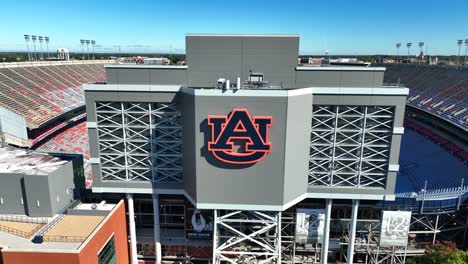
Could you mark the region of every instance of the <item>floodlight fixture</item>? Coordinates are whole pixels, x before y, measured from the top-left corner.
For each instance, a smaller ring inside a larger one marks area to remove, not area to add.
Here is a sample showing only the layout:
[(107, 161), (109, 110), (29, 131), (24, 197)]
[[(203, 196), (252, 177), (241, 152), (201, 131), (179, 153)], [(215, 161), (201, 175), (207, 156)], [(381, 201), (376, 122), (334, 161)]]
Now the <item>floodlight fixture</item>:
[(48, 45), (50, 40), (49, 37), (45, 36), (47, 37), (44, 37), (46, 43), (47, 51), (47, 58), (49, 58), (50, 57)]
[(34, 51), (34, 60), (37, 60), (36, 47), (37, 36), (36, 35), (32, 35), (31, 38), (33, 43)]
[(401, 46), (401, 43), (396, 43), (397, 53), (397, 62), (399, 62), (400, 61), (399, 56), (399, 50)]
[(40, 54), (40, 56), (41, 60), (45, 59), (43, 57), (43, 53), (42, 44), (44, 39), (43, 36), (38, 36), (40, 47), (41, 56)]
[(96, 41), (95, 40), (91, 40), (92, 50), (92, 58), (94, 61), (95, 57), (95, 47)]
[(28, 60), (31, 61), (31, 54), (29, 48), (30, 35), (24, 34), (24, 38), (25, 38), (26, 45), (28, 56)]
[(410, 43), (409, 41), (406, 45), (408, 50), (408, 56), (407, 60), (408, 58), (408, 64), (410, 61), (410, 49), (412, 45), (411, 41)]
[(81, 39), (80, 42), (82, 50), (82, 59), (84, 60), (85, 59), (84, 54), (84, 48), (85, 40)]
[(418, 45), (420, 49), (420, 57), (421, 55), (420, 60), (421, 62), (423, 59), (423, 52), (424, 42), (419, 42)]
[(464, 43), (466, 47), (465, 54), (464, 62), (464, 66), (467, 66), (467, 61), (468, 45), (468, 39), (466, 39), (465, 38)]
[(87, 53), (88, 61), (90, 59), (89, 52), (89, 48), (90, 40), (85, 40), (85, 41), (87, 48)]

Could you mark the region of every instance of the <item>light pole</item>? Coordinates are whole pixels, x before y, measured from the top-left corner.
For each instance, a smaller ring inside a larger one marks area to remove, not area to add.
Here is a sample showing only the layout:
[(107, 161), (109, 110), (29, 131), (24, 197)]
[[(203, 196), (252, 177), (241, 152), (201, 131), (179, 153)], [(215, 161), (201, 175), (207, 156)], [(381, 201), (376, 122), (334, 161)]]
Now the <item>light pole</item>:
[(85, 42), (86, 42), (87, 49), (87, 53), (88, 61), (90, 59), (89, 52), (89, 48), (90, 40), (86, 40)]
[(466, 47), (465, 54), (464, 62), (464, 66), (468, 65), (467, 64), (467, 60), (468, 46), (468, 39), (466, 39), (465, 38), (464, 43)]
[(31, 55), (29, 49), (29, 47), (30, 35), (26, 35), (26, 33), (24, 36), (26, 44), (28, 56), (28, 60), (31, 61)]
[(412, 45), (412, 43), (410, 42), (407, 43), (408, 55), (408, 59), (407, 57), (408, 60), (408, 64), (410, 61), (410, 48)]
[(40, 56), (41, 60), (45, 59), (43, 57), (43, 51), (42, 46), (43, 40), (43, 36), (38, 36), (39, 41), (40, 45), (40, 50), (41, 54)]
[(397, 55), (397, 62), (399, 63), (400, 62), (399, 55), (399, 50), (401, 46), (401, 43), (396, 43)]
[(45, 37), (45, 39), (47, 50), (47, 58), (49, 58), (50, 57), (48, 45), (49, 43), (49, 37)]
[(424, 61), (423, 60), (423, 56), (424, 56), (423, 52), (424, 42), (419, 42), (418, 45), (420, 49), (420, 57), (421, 55), (420, 62)]
[(34, 51), (34, 61), (35, 61), (37, 60), (36, 47), (37, 36), (33, 35), (31, 37), (33, 43)]
[(458, 49), (457, 64), (457, 68), (459, 67), (460, 57), (461, 45), (463, 44), (463, 40), (459, 40), (458, 39), (457, 44), (459, 48)]
[(95, 57), (94, 55), (95, 51), (95, 47), (96, 41), (95, 40), (91, 40), (92, 50), (92, 58), (94, 61)]
[(84, 60), (85, 59), (84, 54), (84, 48), (85, 40), (81, 39), (80, 41), (82, 49), (82, 59)]

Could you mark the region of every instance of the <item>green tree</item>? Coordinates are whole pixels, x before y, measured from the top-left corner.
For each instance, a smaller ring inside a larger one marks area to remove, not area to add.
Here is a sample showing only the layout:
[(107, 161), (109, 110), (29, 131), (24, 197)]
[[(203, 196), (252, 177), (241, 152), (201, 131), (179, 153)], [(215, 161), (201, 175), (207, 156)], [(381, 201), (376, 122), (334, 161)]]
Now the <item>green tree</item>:
[(456, 248), (455, 244), (436, 244), (427, 248), (424, 255), (412, 258), (407, 260), (406, 264), (464, 264), (468, 263), (468, 251), (460, 250)]

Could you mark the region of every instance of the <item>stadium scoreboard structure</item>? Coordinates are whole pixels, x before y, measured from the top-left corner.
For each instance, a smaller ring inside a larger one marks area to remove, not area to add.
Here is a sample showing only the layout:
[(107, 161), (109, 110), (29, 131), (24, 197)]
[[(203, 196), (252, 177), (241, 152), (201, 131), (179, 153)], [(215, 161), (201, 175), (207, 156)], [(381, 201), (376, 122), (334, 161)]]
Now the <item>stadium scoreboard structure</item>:
[[(323, 208), (298, 208), (297, 214), (302, 216), (302, 227), (296, 226), (296, 233), (301, 233), (299, 240), (307, 242), (310, 230), (314, 241), (321, 243), (322, 263), (326, 263), (329, 245), (330, 215), (333, 199), (352, 200), (354, 231), (359, 200), (388, 201), (394, 200), (395, 187), (406, 98), (409, 89), (402, 87), (383, 87), (384, 67), (298, 67), (299, 35), (202, 35), (188, 34), (186, 38), (187, 66), (157, 65), (106, 65), (107, 84), (89, 84), (84, 86), (85, 93), (92, 168), (94, 176), (93, 192), (126, 194), (131, 204), (135, 194), (148, 194), (153, 196), (156, 261), (159, 262), (162, 254), (159, 246), (162, 241), (159, 223), (159, 200), (162, 195), (184, 196), (195, 209), (193, 230), (212, 230), (212, 234), (203, 236), (212, 239), (212, 263), (227, 263), (248, 257), (280, 264), (282, 247), (281, 232), (282, 212), (305, 200), (324, 201)], [(248, 242), (255, 244), (254, 249), (242, 247), (227, 236), (232, 231), (235, 236), (249, 236)], [(264, 227), (251, 234), (238, 223), (255, 223)], [(135, 226), (133, 220), (133, 206), (129, 206), (130, 236), (135, 241)], [(213, 211), (212, 219), (202, 215), (196, 210)], [(350, 242), (348, 257), (352, 259), (354, 242)], [(268, 244), (262, 243), (264, 236), (268, 236)], [(136, 260), (136, 248), (131, 252)]]

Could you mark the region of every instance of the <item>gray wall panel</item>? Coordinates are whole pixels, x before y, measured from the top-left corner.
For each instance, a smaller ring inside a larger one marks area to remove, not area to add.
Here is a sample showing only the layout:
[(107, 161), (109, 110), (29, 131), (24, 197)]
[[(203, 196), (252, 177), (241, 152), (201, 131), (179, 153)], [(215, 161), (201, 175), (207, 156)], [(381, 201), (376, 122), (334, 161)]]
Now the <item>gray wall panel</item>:
[(151, 84), (164, 85), (172, 85), (176, 84), (177, 85), (186, 86), (187, 84), (187, 70), (177, 69), (150, 69), (149, 71), (150, 75), (150, 79), (149, 83)]
[(25, 205), (21, 204), (21, 200), (23, 196), (22, 189), (22, 181), (23, 175), (19, 174), (1, 173), (0, 176), (0, 197), (2, 201), (0, 204), (0, 212), (3, 214), (25, 214)]
[(95, 158), (99, 158), (99, 147), (97, 141), (98, 143), (98, 133), (96, 128), (88, 128), (89, 147), (90, 151), (90, 157)]
[(72, 162), (68, 162), (68, 163), (62, 166), (55, 171), (49, 174), (49, 185), (52, 213), (57, 213), (73, 201), (73, 191), (74, 187), (73, 176), (73, 166)]
[(310, 140), (312, 113), (312, 94), (303, 94), (305, 95), (294, 96), (290, 96), (288, 100), (285, 151), (285, 159), (284, 164), (285, 168), (284, 177), (284, 198), (283, 202), (287, 203), (299, 197), (307, 191), (309, 166)]
[(193, 154), (198, 152), (196, 145), (196, 132), (194, 134), (194, 128), (197, 132), (198, 130), (197, 124), (195, 122), (195, 116), (196, 111), (195, 106), (195, 97), (190, 94), (184, 94), (182, 102), (183, 122), (183, 133), (182, 137), (183, 143), (183, 161), (182, 159), (183, 168), (184, 188), (189, 196), (196, 200), (196, 194), (197, 186), (196, 175), (197, 163), (198, 155)]
[(109, 84), (117, 84), (118, 82), (117, 75), (117, 71), (112, 70), (114, 69), (107, 68), (105, 69), (106, 73), (106, 82)]
[[(196, 171), (191, 177), (196, 177), (197, 185), (197, 203), (240, 204), (282, 205), (283, 201), (282, 195), (283, 191), (284, 163), (284, 149), (285, 129), (284, 122), (286, 118), (287, 98), (278, 97), (274, 98), (270, 97), (214, 96), (196, 96), (195, 101), (195, 126), (193, 130), (196, 134), (196, 151), (194, 155), (198, 156)], [(209, 115), (227, 115), (235, 108), (247, 108), (253, 116), (272, 116), (274, 121), (269, 134), (269, 139), (272, 143), (272, 151), (262, 160), (252, 165), (237, 165), (227, 164), (219, 161), (206, 149), (208, 140), (211, 133), (206, 122)]]
[[(49, 217), (53, 215), (53, 209), (51, 204), (51, 200), (49, 184), (48, 177), (44, 175), (45, 176), (31, 175), (25, 175), (24, 178), (26, 189), (27, 200), (28, 206), (29, 216), (34, 217)], [(39, 206), (37, 205), (39, 200)]]
[(187, 47), (188, 79), (188, 86), (193, 87), (215, 87), (216, 83), (219, 78), (225, 78), (230, 79), (232, 83), (236, 82), (237, 76), (241, 77), (241, 81), (246, 81), (251, 71), (264, 73), (265, 80), (270, 81), (272, 85), (278, 86), (282, 84), (286, 88), (291, 88), (294, 86), (295, 70), (297, 63), (297, 56), (299, 41), (298, 36), (277, 37), (269, 36), (186, 36)]
[(371, 71), (366, 68), (362, 70), (357, 69), (352, 71), (346, 70), (341, 71), (338, 69), (328, 70), (326, 68), (323, 70), (318, 69), (314, 70), (296, 70), (296, 82), (295, 84), (297, 88), (314, 87), (381, 87), (383, 83), (383, 71)]

